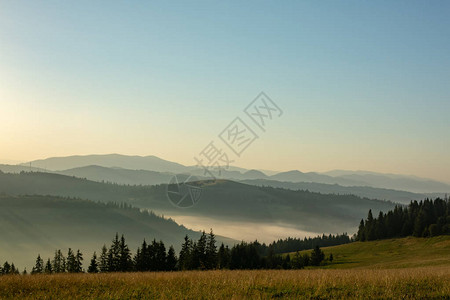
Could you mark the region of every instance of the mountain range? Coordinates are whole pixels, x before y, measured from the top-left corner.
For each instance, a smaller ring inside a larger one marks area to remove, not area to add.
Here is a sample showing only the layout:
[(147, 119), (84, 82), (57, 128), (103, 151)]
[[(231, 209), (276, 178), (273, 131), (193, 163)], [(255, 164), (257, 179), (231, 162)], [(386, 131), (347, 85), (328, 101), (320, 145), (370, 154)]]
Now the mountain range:
[[(409, 176), (357, 171), (332, 171), (325, 174), (311, 172), (305, 173), (296, 170), (285, 172), (269, 172), (232, 167), (223, 173), (223, 179), (209, 181), (203, 176), (203, 170), (193, 166), (186, 166), (151, 156), (142, 157), (111, 154), (52, 158), (30, 162), (22, 165), (0, 165), (0, 234), (5, 237), (0, 245), (0, 255), (10, 253), (11, 247), (15, 247), (14, 257), (16, 262), (29, 265), (29, 251), (34, 250), (46, 255), (57, 248), (70, 247), (74, 241), (86, 251), (97, 250), (104, 243), (108, 243), (115, 232), (124, 233), (133, 247), (143, 239), (161, 239), (177, 248), (185, 233), (195, 238), (199, 233), (181, 225), (190, 220), (190, 225), (208, 224), (202, 227), (228, 226), (236, 228), (234, 233), (244, 232), (247, 226), (277, 228), (278, 237), (287, 237), (280, 232), (353, 233), (361, 218), (365, 218), (369, 209), (376, 215), (380, 211), (388, 211), (398, 203), (406, 204), (411, 200), (420, 200), (432, 193), (437, 196), (450, 189), (447, 183)], [(174, 175), (181, 173), (196, 174), (201, 192), (201, 200), (193, 208), (181, 209), (169, 203), (167, 196), (168, 183)], [(230, 232), (231, 239), (219, 235), (218, 240), (231, 245), (238, 238)], [(258, 232), (252, 229), (250, 239), (258, 238)], [(172, 217), (168, 220), (161, 215)]]
[[(100, 176), (111, 176), (112, 182), (131, 184), (155, 184), (162, 183), (168, 176), (164, 174), (160, 175), (154, 173), (140, 174), (134, 174), (120, 175), (117, 179), (115, 174), (108, 175), (101, 171), (96, 175), (88, 170), (80, 170), (80, 168), (91, 166), (119, 169), (124, 169), (140, 171), (150, 171), (162, 173), (189, 173), (199, 176), (204, 174), (203, 170), (193, 166), (187, 166), (159, 158), (155, 156), (129, 156), (117, 154), (109, 154), (105, 155), (95, 155), (56, 157), (32, 161), (16, 167), (21, 168), (30, 166), (36, 170), (59, 171), (63, 174), (86, 177), (95, 180), (110, 180)], [(279, 172), (269, 176), (260, 170), (250, 170), (232, 166), (227, 170), (223, 171), (220, 178), (234, 180), (265, 179), (286, 182), (304, 182), (328, 184), (336, 184), (347, 187), (360, 186), (398, 190), (416, 193), (446, 193), (450, 191), (450, 184), (429, 179), (412, 176), (391, 174), (384, 174), (366, 171), (350, 171), (336, 170), (325, 173), (309, 172), (305, 173), (297, 170), (293, 170), (285, 172)], [(113, 173), (109, 169), (107, 173)], [(7, 166), (3, 165), (2, 170)], [(144, 181), (147, 177), (149, 181)]]

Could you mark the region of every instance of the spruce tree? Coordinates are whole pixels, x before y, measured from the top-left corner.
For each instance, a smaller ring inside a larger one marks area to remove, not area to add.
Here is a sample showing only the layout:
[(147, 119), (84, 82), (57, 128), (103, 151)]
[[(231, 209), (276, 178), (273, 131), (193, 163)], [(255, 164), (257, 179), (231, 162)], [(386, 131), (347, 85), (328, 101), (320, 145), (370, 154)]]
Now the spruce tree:
[(366, 230), (365, 234), (366, 236), (366, 240), (371, 241), (371, 240), (375, 240), (376, 238), (375, 226), (373, 217), (372, 212), (373, 211), (369, 210), (368, 217), (366, 223)]
[(125, 241), (124, 235), (122, 235), (119, 244), (119, 250), (118, 267), (117, 271), (124, 272), (130, 271), (132, 267), (131, 253)]
[(52, 269), (52, 265), (50, 259), (50, 258), (48, 258), (47, 262), (46, 262), (44, 271), (46, 274), (50, 274), (54, 271)]
[(186, 270), (191, 269), (192, 263), (192, 239), (191, 241), (187, 235), (186, 235), (184, 239), (184, 243), (182, 245), (181, 250), (179, 256), (179, 262), (178, 266), (180, 270)]
[(101, 252), (101, 254), (99, 260), (99, 271), (103, 273), (109, 271), (108, 256), (108, 251), (106, 245), (103, 245)]
[(165, 270), (166, 266), (166, 260), (167, 258), (165, 246), (163, 242), (161, 240), (160, 242), (155, 244), (155, 256), (156, 266), (155, 266), (157, 271), (161, 271)]
[(118, 234), (117, 232), (108, 251), (108, 271), (111, 272), (116, 272), (120, 271), (121, 263), (120, 243)]
[(32, 274), (38, 274), (43, 273), (44, 269), (44, 263), (42, 258), (41, 258), (39, 254), (36, 260), (35, 265), (32, 270)]
[(20, 274), (18, 269), (15, 267), (14, 263), (11, 263), (11, 269), (10, 274), (16, 275)]
[(66, 271), (66, 261), (64, 255), (63, 255), (61, 250), (57, 250), (56, 249), (54, 258), (52, 262), (52, 266), (53, 272), (58, 273), (62, 273)]
[(316, 246), (312, 252), (311, 255), (310, 260), (311, 258), (311, 265), (316, 266), (320, 265), (320, 263), (324, 260), (325, 256), (321, 249), (320, 250), (319, 246)]
[(222, 243), (218, 251), (218, 268), (221, 269), (229, 268), (229, 249), (224, 247), (226, 246)]
[(217, 250), (215, 236), (212, 230), (212, 228), (207, 238), (207, 240), (205, 252), (206, 256), (206, 260), (205, 265), (206, 263), (206, 269), (213, 269), (217, 268), (218, 263)]
[(75, 273), (79, 273), (83, 272), (82, 266), (83, 256), (80, 250), (78, 248), (75, 258), (75, 270), (74, 268)]
[(77, 268), (76, 262), (76, 258), (71, 248), (68, 249), (67, 260), (67, 271), (70, 273), (75, 273)]
[(96, 252), (94, 252), (90, 262), (90, 264), (87, 271), (89, 272), (87, 273), (98, 273), (99, 271), (97, 260), (97, 257)]
[(366, 239), (365, 230), (365, 226), (364, 221), (365, 220), (361, 219), (360, 224), (358, 229), (357, 238), (358, 241), (365, 241)]
[(282, 265), (283, 269), (289, 269), (293, 268), (291, 266), (290, 255), (286, 255), (283, 260)]
[(140, 247), (138, 247), (135, 255), (133, 259), (133, 262), (135, 271), (144, 271), (143, 268), (143, 264), (142, 253)]
[(201, 236), (196, 244), (195, 243), (193, 249), (192, 262), (192, 267), (195, 269), (206, 269), (206, 236), (205, 231), (203, 231)]
[(170, 246), (169, 250), (168, 251), (166, 262), (166, 270), (169, 271), (174, 271), (176, 268), (177, 260), (173, 246)]
[(11, 266), (7, 261), (3, 264), (2, 273), (3, 274), (9, 274), (11, 270)]

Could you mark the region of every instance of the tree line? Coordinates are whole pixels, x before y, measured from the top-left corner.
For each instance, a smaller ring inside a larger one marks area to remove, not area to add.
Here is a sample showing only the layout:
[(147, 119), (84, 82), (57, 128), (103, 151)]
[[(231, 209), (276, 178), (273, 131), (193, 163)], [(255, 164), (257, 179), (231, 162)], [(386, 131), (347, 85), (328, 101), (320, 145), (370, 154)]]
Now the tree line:
[(356, 240), (361, 241), (367, 241), (390, 238), (411, 236), (420, 237), (430, 237), (440, 235), (445, 235), (450, 234), (450, 202), (447, 197), (444, 199), (437, 198), (434, 200), (426, 199), (420, 202), (412, 201), (407, 207), (398, 205), (392, 210), (386, 213), (380, 212), (378, 216), (374, 218), (370, 209), (366, 220), (361, 220), (358, 231), (356, 235)]
[[(74, 251), (70, 247), (66, 255), (60, 250), (56, 250), (53, 258), (45, 260), (38, 254), (30, 274), (80, 273), (84, 272), (93, 273), (121, 272), (168, 271), (226, 269), (299, 269), (309, 266), (319, 266), (326, 257), (317, 244), (311, 254), (301, 254), (297, 252), (293, 256), (277, 254), (273, 246), (276, 242), (267, 246), (256, 241), (251, 243), (243, 242), (236, 244), (231, 248), (222, 244), (217, 248), (215, 235), (212, 230), (207, 234), (203, 231), (199, 239), (194, 241), (186, 235), (182, 244), (180, 253), (177, 258), (173, 245), (167, 249), (163, 242), (154, 240), (148, 244), (145, 239), (133, 255), (128, 246), (124, 236), (115, 235), (109, 247), (103, 245), (99, 255), (94, 252), (87, 268), (83, 270), (83, 253), (79, 250)], [(0, 269), (0, 274), (19, 274), (19, 270), (6, 262)], [(332, 255), (325, 260), (332, 262)]]
[(306, 237), (303, 239), (290, 237), (285, 239), (280, 239), (269, 244), (266, 249), (267, 254), (271, 247), (276, 254), (285, 253), (313, 249), (317, 246), (322, 247), (326, 247), (345, 244), (350, 243), (351, 239), (346, 232), (342, 234), (332, 235), (325, 235), (314, 237)]

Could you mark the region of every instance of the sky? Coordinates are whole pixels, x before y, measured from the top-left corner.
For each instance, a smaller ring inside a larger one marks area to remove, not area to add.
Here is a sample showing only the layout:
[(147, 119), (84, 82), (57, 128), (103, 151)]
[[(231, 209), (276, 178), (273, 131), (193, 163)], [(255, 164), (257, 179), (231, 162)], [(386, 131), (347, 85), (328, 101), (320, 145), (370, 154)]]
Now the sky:
[[(233, 164), (243, 167), (284, 171), (296, 169), (306, 172), (338, 169), (367, 170), (386, 173), (409, 174), (450, 182), (450, 1), (438, 1), (225, 1), (10, 1), (0, 0), (0, 163), (14, 163), (55, 156), (116, 153), (135, 155), (153, 155), (188, 165), (196, 164), (193, 159), (213, 140), (226, 151), (218, 136), (237, 116), (253, 128), (258, 137)], [(262, 90), (282, 109), (283, 114), (269, 121), (264, 133), (242, 112)]]

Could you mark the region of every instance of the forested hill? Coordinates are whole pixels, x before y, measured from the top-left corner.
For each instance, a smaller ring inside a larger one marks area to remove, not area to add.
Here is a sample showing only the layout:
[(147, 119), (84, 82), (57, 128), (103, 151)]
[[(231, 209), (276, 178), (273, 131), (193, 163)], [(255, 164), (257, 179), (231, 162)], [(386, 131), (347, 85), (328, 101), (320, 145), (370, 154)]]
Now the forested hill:
[[(268, 186), (294, 190), (306, 190), (321, 193), (328, 194), (355, 195), (360, 197), (372, 199), (386, 200), (407, 205), (412, 200), (421, 200), (426, 198), (428, 194), (418, 193), (414, 193), (405, 191), (372, 187), (368, 186), (343, 186), (335, 184), (329, 184), (310, 182), (287, 182), (263, 179), (254, 179), (250, 180), (241, 180), (242, 183), (260, 186)], [(440, 195), (444, 193), (437, 193)]]
[[(13, 261), (20, 267), (33, 265), (34, 257), (30, 257), (30, 253), (39, 253), (43, 255), (50, 256), (55, 249), (66, 249), (70, 247), (78, 247), (87, 253), (97, 249), (103, 243), (109, 244), (111, 238), (117, 232), (125, 234), (132, 249), (136, 248), (143, 238), (150, 241), (154, 239), (163, 240), (169, 245), (173, 244), (175, 248), (179, 248), (179, 244), (186, 234), (193, 237), (199, 237), (199, 233), (187, 229), (168, 219), (124, 205), (97, 203), (86, 200), (64, 198), (52, 196), (14, 196), (0, 195), (0, 257), (4, 260)], [(232, 245), (235, 241), (217, 236), (219, 241)]]
[(395, 207), (394, 203), (357, 197), (352, 195), (338, 195), (314, 193), (306, 191), (295, 191), (278, 188), (260, 187), (223, 180), (204, 184), (201, 198), (197, 205), (189, 209), (180, 210), (172, 205), (166, 197), (166, 185), (148, 186), (134, 186), (110, 184), (97, 182), (55, 174), (41, 173), (0, 174), (0, 192), (16, 195), (33, 194), (66, 196), (67, 197), (76, 197), (105, 202), (125, 202), (143, 208), (147, 208), (164, 215), (179, 215), (212, 218), (217, 221), (232, 222), (253, 222), (272, 225), (283, 224), (290, 227), (311, 232), (324, 233), (355, 232), (360, 219), (364, 217), (370, 208), (375, 212), (382, 210), (386, 211)]
[(357, 235), (357, 240), (362, 241), (368, 241), (375, 240), (398, 237), (404, 237), (412, 235), (416, 237), (430, 237), (440, 235), (450, 235), (450, 202), (448, 198), (442, 199), (438, 198), (433, 200), (428, 199), (421, 201), (412, 201), (408, 207), (397, 206), (392, 210), (386, 213), (380, 212), (375, 219), (370, 209), (366, 220), (361, 220)]

